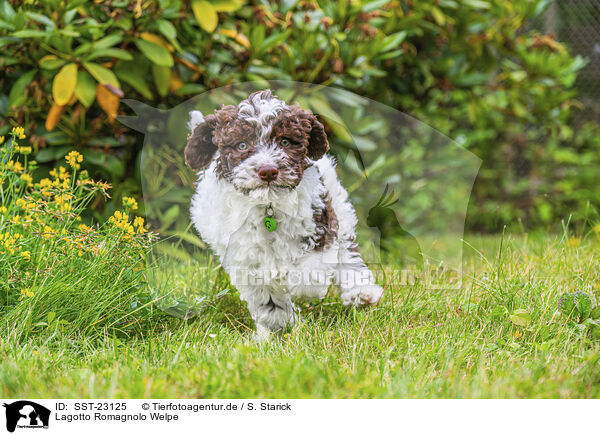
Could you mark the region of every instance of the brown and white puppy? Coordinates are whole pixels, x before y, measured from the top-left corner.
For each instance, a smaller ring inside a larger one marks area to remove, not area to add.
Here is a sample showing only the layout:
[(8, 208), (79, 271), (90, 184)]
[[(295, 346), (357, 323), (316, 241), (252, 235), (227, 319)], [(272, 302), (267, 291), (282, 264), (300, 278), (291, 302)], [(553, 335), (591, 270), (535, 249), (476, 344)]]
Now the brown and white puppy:
[(340, 287), (343, 304), (372, 304), (378, 302), (383, 292), (360, 257), (355, 240), (356, 216), (346, 192), (338, 180), (333, 159), (326, 155), (329, 145), (323, 126), (313, 114), (296, 106), (290, 106), (267, 90), (253, 93), (237, 106), (226, 106), (205, 117), (198, 111), (191, 112), (189, 126), (191, 131), (185, 151), (187, 164), (200, 173), (191, 208), (191, 219), (202, 238), (216, 252), (256, 323), (259, 337), (293, 324), (296, 316), (295, 298), (323, 298), (332, 282)]

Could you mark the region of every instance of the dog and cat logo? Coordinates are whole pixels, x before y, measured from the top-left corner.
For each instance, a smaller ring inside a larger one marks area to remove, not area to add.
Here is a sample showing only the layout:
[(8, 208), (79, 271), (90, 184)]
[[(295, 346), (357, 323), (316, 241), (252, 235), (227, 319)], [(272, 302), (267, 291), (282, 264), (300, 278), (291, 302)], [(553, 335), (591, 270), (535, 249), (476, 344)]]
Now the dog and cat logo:
[(48, 429), (51, 411), (43, 406), (31, 401), (21, 400), (23, 401), (17, 401), (10, 404), (4, 404), (6, 417), (6, 429), (11, 433), (15, 431), (15, 429), (34, 429), (39, 428)]

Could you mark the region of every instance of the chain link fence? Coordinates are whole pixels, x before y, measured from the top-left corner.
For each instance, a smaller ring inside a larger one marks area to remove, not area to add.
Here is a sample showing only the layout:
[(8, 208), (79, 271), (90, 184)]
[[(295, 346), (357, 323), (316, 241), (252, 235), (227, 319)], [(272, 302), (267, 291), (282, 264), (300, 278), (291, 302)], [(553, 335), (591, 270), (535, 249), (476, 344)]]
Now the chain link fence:
[(569, 46), (573, 54), (579, 54), (586, 58), (589, 62), (579, 73), (576, 85), (579, 90), (581, 100), (590, 108), (594, 108), (596, 113), (600, 113), (600, 0), (552, 0), (542, 16), (537, 19), (532, 25), (544, 33), (550, 33), (559, 41)]

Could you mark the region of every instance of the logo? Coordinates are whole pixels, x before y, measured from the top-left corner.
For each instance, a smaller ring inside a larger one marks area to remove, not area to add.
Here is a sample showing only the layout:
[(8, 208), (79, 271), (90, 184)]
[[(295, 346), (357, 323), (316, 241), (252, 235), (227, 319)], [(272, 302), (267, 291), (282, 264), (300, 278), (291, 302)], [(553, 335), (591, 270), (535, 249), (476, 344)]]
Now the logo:
[(31, 401), (17, 401), (10, 404), (2, 404), (6, 409), (6, 427), (9, 432), (14, 432), (16, 428), (24, 428), (31, 429), (42, 428), (46, 429), (48, 428), (51, 411), (43, 406)]

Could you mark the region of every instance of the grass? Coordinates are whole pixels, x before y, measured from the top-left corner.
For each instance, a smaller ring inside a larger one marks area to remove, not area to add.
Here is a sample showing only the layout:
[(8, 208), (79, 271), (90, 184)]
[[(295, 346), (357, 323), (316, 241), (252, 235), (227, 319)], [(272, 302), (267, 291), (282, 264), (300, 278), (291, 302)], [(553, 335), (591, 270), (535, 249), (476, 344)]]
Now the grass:
[[(172, 275), (153, 277), (143, 261), (152, 241), (133, 214), (137, 204), (129, 199), (107, 224), (83, 228), (78, 218), (93, 197), (109, 187), (77, 173), (79, 157), (72, 153), (51, 179), (34, 182), (27, 159), (28, 147), (20, 148), (24, 165), (16, 165), (14, 137), (0, 152), (0, 396), (7, 398), (166, 398), (239, 398), (243, 397), (298, 398), (532, 398), (537, 397), (600, 398), (600, 343), (583, 325), (572, 323), (556, 312), (560, 294), (580, 290), (598, 297), (600, 229), (575, 237), (568, 235), (539, 235), (473, 236), (465, 243), (464, 282), (460, 290), (434, 290), (420, 283), (406, 284), (393, 277), (385, 283), (386, 293), (378, 307), (363, 309), (343, 308), (336, 297), (302, 305), (301, 321), (295, 328), (262, 346), (251, 340), (252, 321), (234, 289), (222, 295), (229, 283), (212, 258), (208, 257), (208, 270), (175, 269)], [(200, 316), (185, 320), (167, 315), (158, 305), (182, 315), (187, 311), (164, 298), (157, 304), (152, 298), (168, 289), (168, 285), (180, 286), (188, 293), (190, 306), (201, 307)], [(199, 286), (208, 297), (200, 301), (192, 296)]]
[[(431, 291), (421, 285), (399, 286), (392, 281), (379, 307), (365, 310), (344, 309), (335, 298), (303, 306), (302, 321), (295, 329), (268, 344), (258, 345), (250, 340), (251, 321), (234, 291), (219, 299), (198, 318), (185, 321), (152, 312), (145, 328), (129, 337), (111, 335), (70, 337), (58, 328), (24, 340), (19, 337), (20, 324), (12, 325), (12, 332), (0, 338), (0, 395), (7, 397), (111, 397), (118, 398), (167, 397), (238, 398), (243, 397), (336, 398), (529, 398), (538, 397), (583, 398), (600, 397), (600, 342), (590, 339), (587, 333), (571, 328), (556, 314), (556, 299), (566, 289), (584, 289), (595, 295), (598, 281), (598, 240), (592, 236), (577, 242), (559, 237), (542, 236), (531, 240), (524, 236), (506, 237), (500, 258), (498, 237), (476, 238), (469, 243), (477, 249), (465, 263), (470, 278), (462, 291)], [(526, 309), (531, 315), (531, 323), (522, 327), (512, 323), (509, 315), (517, 309)]]

